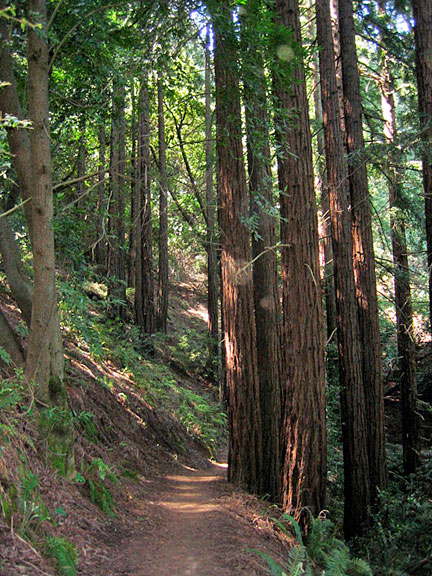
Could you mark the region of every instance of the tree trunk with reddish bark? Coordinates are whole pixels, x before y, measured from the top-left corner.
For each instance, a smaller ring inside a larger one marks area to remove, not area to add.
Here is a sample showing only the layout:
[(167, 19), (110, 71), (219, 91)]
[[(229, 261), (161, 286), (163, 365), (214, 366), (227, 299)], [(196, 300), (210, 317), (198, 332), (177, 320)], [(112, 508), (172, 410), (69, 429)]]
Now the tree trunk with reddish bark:
[[(324, 508), (326, 488), (325, 380), (323, 326), (319, 265), (318, 226), (313, 174), (311, 137), (303, 60), (300, 55), (301, 30), (298, 0), (276, 0), (275, 17), (277, 22), (292, 31), (295, 44), (290, 46), (291, 38), (286, 37), (287, 52), (290, 47), (292, 58), (283, 59), (284, 51), (279, 48), (280, 60), (275, 64), (274, 87), (276, 99), (276, 136), (279, 149), (278, 160), (278, 175), (280, 194), (282, 256), (281, 260), (283, 295), (283, 345), (284, 355), (282, 420), (283, 508), (304, 524), (308, 521), (305, 511), (306, 506), (315, 516)], [(288, 86), (286, 81), (287, 73), (292, 81)]]
[(345, 500), (344, 527), (345, 537), (350, 538), (363, 532), (368, 519), (368, 508), (370, 504), (370, 493), (369, 466), (367, 448), (367, 427), (365, 419), (365, 401), (363, 383), (361, 346), (352, 256), (353, 247), (349, 206), (349, 187), (347, 167), (345, 163), (343, 137), (341, 128), (330, 14), (329, 0), (317, 0), (317, 36), (320, 49), (320, 65), (321, 87), (325, 140), (327, 172), (329, 189), (336, 294), (337, 300), (337, 317), (340, 385), (341, 389), (341, 411), (344, 459), (344, 492)]
[(261, 492), (262, 458), (261, 427), (256, 347), (256, 338), (251, 261), (250, 236), (245, 220), (248, 215), (248, 195), (243, 157), (238, 58), (238, 44), (228, 2), (224, 1), (208, 3), (213, 20), (215, 39), (216, 119), (218, 166), (219, 211), (221, 240), (221, 262), (222, 276), (224, 341), (226, 357), (226, 379), (229, 434), (228, 480), (253, 492)]
[(352, 223), (354, 275), (356, 288), (362, 355), (363, 383), (365, 391), (365, 400), (371, 498), (372, 503), (377, 503), (378, 491), (385, 488), (387, 479), (386, 464), (384, 420), (384, 399), (382, 375), (381, 347), (372, 227), (371, 211), (362, 123), (362, 106), (356, 48), (352, 0), (339, 0), (339, 27), (340, 37), (346, 143), (346, 147), (349, 159), (348, 168)]

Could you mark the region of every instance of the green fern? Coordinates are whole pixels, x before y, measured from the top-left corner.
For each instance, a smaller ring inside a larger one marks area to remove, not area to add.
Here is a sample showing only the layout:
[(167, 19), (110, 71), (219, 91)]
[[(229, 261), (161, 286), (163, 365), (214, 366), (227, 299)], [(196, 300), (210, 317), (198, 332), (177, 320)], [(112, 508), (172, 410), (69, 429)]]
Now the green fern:
[(57, 561), (58, 566), (61, 576), (76, 576), (76, 566), (78, 559), (78, 552), (74, 545), (64, 537), (54, 537), (48, 536), (46, 542), (45, 548), (47, 556)]

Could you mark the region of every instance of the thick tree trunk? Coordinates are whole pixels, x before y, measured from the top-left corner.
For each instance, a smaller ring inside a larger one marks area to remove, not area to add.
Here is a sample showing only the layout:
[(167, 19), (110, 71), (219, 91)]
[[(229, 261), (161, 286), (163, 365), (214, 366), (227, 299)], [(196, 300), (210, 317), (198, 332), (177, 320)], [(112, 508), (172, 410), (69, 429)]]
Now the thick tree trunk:
[(365, 402), (362, 378), (362, 359), (352, 257), (353, 249), (349, 203), (349, 190), (347, 168), (344, 162), (344, 149), (340, 118), (329, 5), (329, 0), (317, 0), (317, 36), (320, 49), (320, 68), (327, 169), (330, 201), (337, 309), (340, 384), (341, 388), (341, 409), (344, 461), (344, 486), (345, 504), (344, 525), (345, 537), (350, 538), (362, 532), (368, 517), (368, 507), (370, 503), (369, 470), (367, 447), (367, 429), (365, 419)]
[(101, 124), (98, 134), (98, 148), (99, 152), (98, 167), (99, 170), (97, 192), (97, 216), (96, 229), (97, 235), (95, 249), (95, 258), (98, 268), (101, 273), (106, 274), (107, 270), (107, 259), (106, 224), (106, 190), (105, 179), (106, 175), (105, 171), (106, 165), (106, 139), (105, 126)]
[(168, 304), (168, 199), (168, 181), (166, 157), (165, 125), (164, 116), (164, 95), (162, 79), (159, 75), (157, 84), (158, 92), (158, 133), (159, 155), (160, 182), (159, 191), (159, 265), (158, 288), (158, 303), (157, 326), (158, 332), (167, 333)]
[(150, 180), (150, 137), (149, 106), (147, 86), (147, 77), (142, 81), (139, 97), (138, 138), (138, 182), (139, 192), (137, 210), (138, 234), (136, 248), (136, 276), (135, 307), (136, 319), (144, 334), (149, 335), (153, 334), (155, 330), (155, 315), (152, 234), (151, 191)]
[(422, 131), (421, 136), (423, 144), (423, 180), (425, 203), (426, 235), (427, 243), (427, 258), (429, 274), (429, 289), (430, 323), (432, 332), (432, 31), (432, 2), (428, 0), (412, 0), (412, 5), (415, 22), (414, 32), (416, 53), (416, 71), (417, 77), (420, 123)]
[[(410, 275), (408, 259), (403, 208), (400, 206), (401, 178), (397, 171), (400, 163), (399, 154), (395, 146), (396, 128), (392, 75), (389, 62), (383, 52), (381, 56), (381, 81), (380, 86), (381, 96), (382, 114), (384, 121), (384, 135), (389, 145), (386, 167), (389, 194), (391, 235), (393, 256), (395, 297), (397, 328), (398, 362), (400, 375), (403, 464), (404, 473), (408, 475), (415, 472), (419, 463), (418, 453), (419, 443), (415, 349), (410, 284)], [(385, 5), (381, 1), (379, 7), (380, 13), (385, 14)]]
[(126, 281), (125, 240), (124, 211), (125, 212), (124, 180), (123, 176), (125, 168), (125, 90), (123, 85), (116, 83), (113, 94), (113, 102), (111, 136), (110, 177), (111, 193), (111, 200), (109, 208), (110, 220), (110, 240), (108, 246), (108, 274), (110, 278), (109, 293), (112, 300), (111, 307), (112, 316), (125, 320), (126, 316)]
[[(303, 523), (307, 523), (306, 506), (315, 516), (324, 508), (326, 487), (325, 379), (322, 307), (319, 268), (318, 228), (313, 174), (311, 137), (303, 61), (298, 56), (294, 61), (284, 62), (282, 58), (275, 66), (275, 94), (277, 99), (276, 122), (276, 135), (279, 149), (278, 160), (278, 173), (280, 196), (282, 257), (281, 261), (283, 290), (283, 328), (284, 370), (282, 439), (283, 475), (283, 507)], [(301, 30), (298, 0), (276, 0), (276, 17), (278, 22), (292, 31), (294, 41), (301, 47)], [(293, 80), (287, 89), (286, 80), (287, 71)]]
[(363, 363), (363, 383), (365, 391), (365, 400), (371, 498), (372, 504), (377, 502), (378, 490), (386, 487), (386, 464), (384, 418), (384, 400), (382, 376), (381, 348), (372, 228), (372, 223), (362, 124), (362, 106), (356, 48), (352, 0), (339, 0), (339, 19), (346, 139), (346, 148), (350, 160), (348, 166), (351, 206), (353, 245), (353, 258)]
[(259, 44), (257, 27), (259, 22), (259, 0), (249, 4), (247, 15), (242, 19), (243, 69), (244, 98), (246, 114), (247, 150), (249, 177), (250, 211), (254, 218), (256, 227), (252, 236), (253, 282), (255, 317), (257, 337), (257, 352), (262, 432), (262, 492), (268, 494), (273, 501), (281, 502), (281, 473), (279, 440), (281, 421), (281, 324), (282, 318), (278, 285), (277, 258), (275, 248), (276, 241), (275, 220), (271, 213), (274, 206), (269, 137), (269, 117), (267, 107), (267, 91), (263, 60)]
[(216, 223), (216, 202), (214, 190), (214, 160), (212, 130), (213, 123), (212, 119), (211, 100), (211, 65), (209, 45), (209, 41), (207, 38), (207, 46), (205, 52), (205, 111), (206, 133), (206, 208), (207, 220), (206, 241), (207, 263), (208, 293), (208, 329), (210, 341), (208, 369), (209, 375), (213, 378), (217, 378), (218, 368), (217, 364), (218, 360), (219, 341), (218, 290), (218, 275), (217, 248)]
[[(28, 74), (27, 83), (29, 114), (32, 126), (30, 133), (32, 195), (34, 285), (32, 315), (25, 374), (28, 381), (34, 383), (36, 400), (41, 412), (40, 430), (43, 448), (49, 461), (65, 475), (70, 477), (74, 472), (74, 437), (71, 413), (68, 406), (63, 368), (63, 350), (58, 315), (56, 291), (53, 216), (52, 172), (49, 128), (48, 63), (49, 53), (46, 41), (46, 7), (45, 0), (28, 0), (27, 5), (29, 16), (37, 15), (37, 22), (42, 24), (42, 31), (29, 25), (28, 32)], [(55, 418), (52, 415), (52, 409), (56, 410)]]
[(256, 333), (254, 311), (250, 241), (249, 231), (243, 220), (248, 217), (248, 195), (243, 157), (241, 117), (237, 41), (227, 0), (209, 3), (214, 26), (215, 41), (216, 115), (218, 166), (218, 187), (220, 198), (221, 263), (222, 275), (224, 339), (226, 356), (226, 380), (229, 428), (230, 435), (229, 448), (228, 477), (230, 481), (251, 491), (261, 491), (262, 463), (261, 428), (256, 347)]

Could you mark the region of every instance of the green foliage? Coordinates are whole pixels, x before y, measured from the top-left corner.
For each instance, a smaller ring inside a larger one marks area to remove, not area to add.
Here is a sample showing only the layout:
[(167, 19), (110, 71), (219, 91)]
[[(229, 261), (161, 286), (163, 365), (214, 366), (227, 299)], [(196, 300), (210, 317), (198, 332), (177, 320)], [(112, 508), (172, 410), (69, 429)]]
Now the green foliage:
[(75, 477), (75, 481), (80, 484), (86, 484), (89, 488), (91, 501), (98, 506), (103, 512), (112, 517), (115, 516), (114, 511), (114, 500), (112, 494), (107, 485), (110, 482), (115, 485), (119, 483), (116, 475), (106, 463), (101, 458), (95, 458), (83, 471), (77, 473)]
[(58, 568), (61, 576), (76, 576), (76, 565), (78, 561), (78, 552), (75, 546), (70, 541), (63, 537), (57, 537), (50, 536), (46, 537), (45, 550), (47, 556), (57, 561)]
[(85, 433), (88, 440), (92, 442), (98, 442), (98, 432), (94, 422), (94, 414), (85, 411), (81, 411), (78, 415), (75, 415), (75, 420), (76, 424), (83, 429)]
[[(348, 546), (341, 540), (337, 538), (334, 524), (330, 520), (320, 518), (316, 519), (312, 518), (306, 541), (304, 543), (299, 524), (290, 515), (283, 515), (282, 519), (290, 522), (294, 530), (298, 544), (292, 547), (289, 552), (286, 567), (279, 566), (273, 559), (259, 551), (253, 550), (266, 561), (271, 573), (277, 576), (319, 576), (372, 576), (372, 571), (367, 562), (362, 559), (352, 558)], [(287, 531), (281, 522), (276, 523), (283, 531)]]
[(39, 477), (23, 466), (20, 471), (21, 479), (16, 498), (13, 502), (11, 511), (17, 512), (19, 520), (17, 531), (22, 535), (29, 537), (32, 531), (38, 530), (43, 522), (51, 519), (48, 509), (42, 499), (39, 492), (40, 482)]
[(359, 543), (359, 547), (367, 553), (371, 559), (371, 563), (378, 573), (388, 576), (408, 576), (415, 574), (421, 576), (430, 576), (430, 560), (422, 568), (422, 562), (429, 557), (432, 549), (432, 464), (430, 460), (419, 469), (417, 473), (407, 480), (398, 476), (401, 468), (401, 459), (393, 454), (389, 459), (390, 477), (389, 488), (380, 494), (380, 512), (375, 516), (372, 529)]

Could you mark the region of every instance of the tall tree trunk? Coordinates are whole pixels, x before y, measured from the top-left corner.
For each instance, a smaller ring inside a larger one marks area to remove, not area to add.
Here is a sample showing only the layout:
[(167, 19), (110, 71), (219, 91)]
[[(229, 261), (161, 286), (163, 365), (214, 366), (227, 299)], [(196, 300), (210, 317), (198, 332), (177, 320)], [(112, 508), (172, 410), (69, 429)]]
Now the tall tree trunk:
[(430, 323), (432, 332), (432, 31), (432, 3), (428, 0), (411, 0), (415, 22), (414, 32), (416, 56), (416, 67), (420, 123), (422, 131), (421, 136), (423, 144), (422, 156), (423, 170), (423, 180), (425, 203), (426, 235), (427, 243), (427, 258), (429, 274), (429, 291)]
[(105, 181), (106, 175), (105, 171), (106, 165), (106, 137), (105, 126), (101, 125), (98, 132), (98, 148), (99, 152), (98, 165), (99, 174), (98, 175), (97, 198), (97, 214), (96, 231), (97, 235), (95, 249), (95, 258), (98, 268), (101, 273), (106, 274), (107, 270), (107, 254), (106, 229), (106, 186)]
[(329, 0), (317, 0), (317, 36), (320, 49), (320, 67), (327, 170), (329, 190), (336, 293), (337, 299), (337, 314), (340, 382), (341, 390), (341, 411), (344, 459), (344, 488), (345, 502), (344, 525), (345, 537), (350, 538), (362, 532), (368, 517), (368, 507), (370, 503), (369, 470), (367, 447), (367, 429), (365, 419), (365, 402), (362, 378), (362, 357), (360, 343), (360, 335), (352, 258), (353, 247), (349, 206), (349, 189), (347, 169), (344, 160), (344, 148), (342, 135), (334, 59), (334, 52), (331, 27)]
[(224, 339), (226, 358), (226, 375), (229, 433), (228, 479), (235, 484), (257, 492), (261, 491), (262, 459), (261, 432), (254, 309), (249, 230), (243, 221), (248, 215), (248, 195), (243, 157), (238, 60), (238, 46), (228, 2), (224, 0), (208, 4), (212, 16), (215, 36), (216, 122), (217, 136), (219, 208), (221, 239), (221, 265), (222, 275)]
[(249, 176), (250, 213), (254, 216), (256, 224), (252, 238), (253, 275), (253, 287), (257, 341), (257, 352), (262, 434), (262, 492), (268, 494), (273, 501), (281, 501), (281, 473), (279, 439), (281, 420), (281, 315), (276, 253), (275, 248), (276, 241), (275, 220), (271, 212), (274, 206), (269, 137), (269, 118), (267, 106), (267, 89), (262, 55), (258, 37), (259, 12), (260, 0), (249, 3), (247, 14), (242, 18), (243, 70), (244, 98), (246, 115), (247, 152)]
[(77, 171), (76, 197), (78, 201), (78, 205), (82, 204), (81, 201), (85, 193), (86, 187), (84, 178), (86, 173), (86, 159), (87, 153), (85, 141), (85, 116), (82, 114), (79, 124), (80, 136), (78, 144)]
[[(386, 168), (389, 194), (391, 235), (393, 256), (395, 297), (397, 328), (398, 362), (400, 375), (403, 464), (404, 473), (408, 475), (416, 471), (419, 461), (418, 457), (419, 439), (417, 408), (417, 394), (415, 348), (410, 285), (410, 274), (408, 260), (404, 214), (401, 205), (401, 179), (397, 169), (400, 163), (400, 156), (395, 146), (395, 141), (397, 133), (396, 126), (392, 75), (389, 61), (385, 53), (381, 53), (381, 80), (380, 85), (382, 114), (384, 121), (384, 135), (389, 145), (387, 156)], [(385, 16), (385, 4), (380, 0), (378, 8), (381, 15)]]
[(131, 113), (132, 117), (131, 122), (131, 199), (131, 221), (129, 237), (129, 243), (127, 283), (130, 287), (136, 287), (137, 259), (137, 243), (139, 234), (140, 218), (140, 195), (141, 191), (138, 181), (138, 164), (139, 160), (137, 157), (137, 130), (138, 130), (136, 118), (137, 109), (134, 83), (132, 80), (131, 93)]
[[(67, 400), (63, 366), (64, 362), (56, 296), (53, 216), (52, 171), (49, 126), (49, 97), (48, 93), (49, 53), (46, 41), (47, 25), (45, 0), (28, 0), (27, 5), (29, 15), (42, 25), (42, 31), (30, 25), (28, 31), (28, 74), (27, 83), (29, 114), (32, 125), (30, 134), (32, 200), (34, 282), (32, 316), (29, 338), (25, 375), (28, 381), (34, 383), (36, 400), (41, 412), (40, 426), (42, 443), (45, 449), (48, 460), (66, 476), (72, 475), (74, 471), (74, 437), (72, 419)], [(56, 411), (55, 418), (51, 417), (53, 407)]]
[(167, 333), (168, 301), (168, 292), (169, 288), (168, 283), (168, 181), (166, 157), (165, 123), (164, 118), (164, 96), (163, 83), (160, 74), (157, 81), (158, 103), (158, 133), (159, 155), (160, 182), (159, 191), (159, 265), (158, 288), (158, 303), (157, 326), (159, 332)]
[[(324, 290), (326, 317), (327, 339), (330, 343), (336, 332), (336, 302), (334, 282), (333, 263), (333, 253), (331, 239), (331, 230), (329, 196), (326, 170), (325, 165), (325, 149), (324, 134), (322, 129), (323, 121), (321, 98), (321, 92), (318, 67), (319, 67), (318, 54), (315, 54), (312, 63), (312, 70), (314, 86), (314, 105), (315, 119), (320, 127), (316, 135), (317, 141), (318, 165), (318, 180), (317, 187), (320, 193), (321, 217), (321, 240), (323, 248), (324, 260), (323, 272), (324, 276)], [(313, 24), (311, 24), (310, 35), (313, 39), (316, 35)]]
[(345, 122), (347, 154), (350, 159), (348, 169), (351, 205), (354, 273), (356, 287), (362, 355), (363, 359), (363, 383), (365, 391), (365, 400), (371, 499), (372, 504), (377, 502), (378, 490), (386, 487), (386, 464), (384, 418), (384, 400), (382, 376), (381, 348), (372, 228), (372, 223), (362, 124), (362, 106), (356, 48), (352, 0), (339, 0), (339, 19)]
[(153, 272), (152, 229), (151, 195), (150, 176), (150, 136), (149, 105), (147, 85), (147, 78), (143, 79), (139, 95), (138, 136), (138, 182), (139, 194), (137, 207), (138, 237), (137, 235), (135, 310), (137, 322), (144, 334), (150, 335), (154, 333), (155, 329), (154, 277)]
[[(284, 369), (282, 441), (283, 473), (283, 507), (303, 523), (307, 522), (305, 506), (316, 516), (324, 507), (326, 487), (325, 377), (322, 309), (319, 268), (318, 228), (312, 161), (312, 147), (303, 61), (297, 56), (294, 62), (281, 60), (275, 65), (276, 135), (279, 149), (278, 162), (278, 173), (280, 196), (282, 257), (281, 261), (283, 294), (283, 331)], [(301, 46), (301, 30), (298, 0), (276, 0), (275, 6), (277, 22), (291, 30), (296, 50)], [(288, 88), (286, 78), (287, 72), (292, 81)]]
[(209, 46), (209, 39), (207, 36), (207, 45), (205, 51), (205, 93), (206, 159), (206, 207), (207, 221), (206, 240), (207, 262), (208, 294), (208, 330), (210, 339), (208, 371), (211, 377), (217, 378), (217, 367), (219, 343), (218, 308), (218, 273), (217, 250), (216, 221), (216, 202), (214, 190), (214, 160), (212, 131), (211, 86), (211, 60)]
[[(23, 208), (28, 225), (30, 240), (32, 237), (32, 212), (31, 201), (33, 188), (31, 178), (31, 174), (30, 143), (28, 131), (24, 129), (12, 128), (7, 128), (8, 141), (12, 159), (12, 163), (16, 173), (17, 181), (22, 199), (25, 203)], [(16, 80), (14, 73), (11, 53), (9, 45), (10, 32), (5, 17), (0, 17), (0, 37), (2, 40), (0, 44), (0, 78), (3, 84), (0, 88), (0, 109), (3, 114), (8, 114), (24, 121), (24, 118), (18, 96)], [(5, 8), (5, 2), (0, 0), (0, 9)]]
[(114, 87), (112, 116), (111, 137), (110, 173), (111, 199), (109, 208), (110, 220), (110, 238), (108, 246), (108, 273), (110, 278), (109, 293), (112, 300), (111, 307), (112, 316), (125, 320), (126, 316), (126, 284), (125, 237), (124, 217), (125, 207), (124, 185), (125, 155), (125, 90), (123, 85), (117, 82)]

